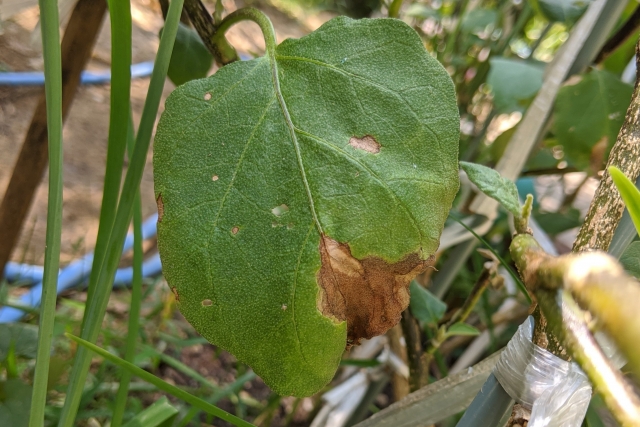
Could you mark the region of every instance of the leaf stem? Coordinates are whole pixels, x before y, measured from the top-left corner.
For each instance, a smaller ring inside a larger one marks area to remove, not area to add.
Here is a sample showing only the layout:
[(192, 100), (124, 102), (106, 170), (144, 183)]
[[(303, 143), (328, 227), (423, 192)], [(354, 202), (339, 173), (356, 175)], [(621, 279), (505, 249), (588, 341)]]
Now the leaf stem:
[(217, 28), (216, 32), (212, 35), (211, 40), (214, 44), (223, 38), (227, 30), (235, 24), (242, 21), (249, 20), (255, 22), (260, 28), (263, 34), (265, 40), (266, 52), (270, 59), (275, 61), (275, 52), (277, 44), (274, 27), (268, 17), (261, 11), (252, 7), (246, 7), (235, 11), (225, 17)]

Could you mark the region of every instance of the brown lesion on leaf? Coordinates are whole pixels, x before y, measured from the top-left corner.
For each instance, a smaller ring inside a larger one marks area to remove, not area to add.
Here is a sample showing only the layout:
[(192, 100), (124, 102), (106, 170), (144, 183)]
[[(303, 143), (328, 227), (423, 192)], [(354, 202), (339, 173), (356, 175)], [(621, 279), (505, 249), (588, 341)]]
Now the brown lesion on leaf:
[(360, 138), (354, 136), (350, 138), (349, 143), (352, 147), (363, 150), (370, 153), (376, 154), (380, 152), (380, 148), (381, 146), (373, 136), (369, 135), (366, 135)]
[(180, 302), (179, 294), (176, 287), (171, 287), (171, 290), (175, 298), (176, 302)]
[(323, 235), (319, 247), (322, 265), (317, 278), (321, 289), (318, 300), (318, 309), (324, 316), (340, 321), (347, 321), (347, 347), (359, 344), (361, 339), (366, 339), (383, 334), (399, 322), (402, 313), (409, 305), (409, 284), (414, 277), (432, 264), (434, 257), (424, 260), (416, 253), (409, 254), (403, 259), (395, 263), (389, 263), (380, 258), (372, 256), (359, 260), (352, 256), (348, 244), (340, 243)]
[(164, 213), (164, 206), (163, 202), (162, 195), (160, 192), (156, 200), (158, 212), (158, 221), (156, 222), (160, 223), (162, 220)]

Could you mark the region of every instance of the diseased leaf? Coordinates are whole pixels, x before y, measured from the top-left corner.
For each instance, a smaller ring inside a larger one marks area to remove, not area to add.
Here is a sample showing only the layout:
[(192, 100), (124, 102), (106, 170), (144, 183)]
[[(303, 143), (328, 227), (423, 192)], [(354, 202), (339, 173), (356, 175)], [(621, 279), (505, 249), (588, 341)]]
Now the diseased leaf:
[(622, 171), (614, 166), (610, 166), (608, 170), (622, 198), (636, 228), (636, 230), (640, 235), (640, 192), (633, 182), (626, 177)]
[(419, 320), (425, 322), (430, 325), (437, 325), (438, 321), (445, 315), (447, 305), (422, 286), (415, 281), (411, 281), (410, 290), (411, 295), (410, 302), (411, 313)]
[(385, 331), (396, 324), (409, 302), (408, 286), (412, 278), (429, 265), (458, 186), (457, 163), (459, 119), (453, 85), (444, 68), (428, 54), (416, 32), (399, 20), (335, 18), (304, 38), (282, 42), (271, 56), (229, 64), (207, 79), (192, 81), (180, 87), (170, 96), (158, 127), (154, 151), (155, 189), (159, 207), (158, 241), (165, 276), (185, 317), (206, 338), (251, 366), (280, 395), (312, 395), (332, 379), (345, 347)]
[(560, 89), (556, 102), (555, 111), (555, 131), (558, 141), (562, 145), (566, 160), (579, 169), (585, 169), (589, 167), (597, 171), (603, 167), (610, 149), (615, 142), (625, 117), (626, 111), (629, 105), (633, 88), (611, 73), (594, 69), (583, 77), (577, 84), (566, 86)]
[(189, 81), (206, 77), (213, 64), (213, 57), (204, 44), (197, 33), (183, 24), (179, 24), (174, 46), (167, 74), (171, 81), (177, 86), (181, 85)]
[(482, 165), (461, 161), (460, 166), (465, 172), (471, 181), (484, 193), (498, 201), (504, 207), (516, 217), (521, 217), (521, 211), (518, 193), (516, 185), (512, 181), (502, 177), (497, 171)]
[(640, 242), (636, 241), (631, 243), (620, 257), (620, 262), (626, 271), (630, 274), (637, 278), (640, 278)]
[(532, 0), (542, 14), (551, 21), (567, 23), (572, 23), (578, 20), (593, 0)]
[(487, 78), (487, 82), (490, 86), (493, 94), (493, 102), (498, 112), (505, 113), (516, 111), (524, 111), (527, 103), (538, 91), (542, 85), (542, 80), (544, 67), (533, 62), (499, 57), (490, 59), (490, 70)]
[(445, 334), (445, 339), (453, 336), (474, 336), (479, 335), (479, 331), (474, 327), (466, 323), (459, 322), (450, 326)]

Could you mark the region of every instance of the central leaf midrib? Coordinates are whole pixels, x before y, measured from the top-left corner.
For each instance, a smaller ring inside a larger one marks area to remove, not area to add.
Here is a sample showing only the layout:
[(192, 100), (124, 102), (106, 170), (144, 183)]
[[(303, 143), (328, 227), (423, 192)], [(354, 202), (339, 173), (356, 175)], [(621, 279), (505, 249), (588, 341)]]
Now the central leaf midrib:
[(295, 148), (298, 164), (309, 203), (312, 216), (319, 233), (323, 235), (324, 233), (316, 212), (315, 205), (302, 159), (301, 151), (295, 131), (295, 127), (293, 123), (280, 88), (280, 84), (278, 72), (277, 62), (273, 53), (269, 55), (270, 66), (272, 73), (272, 77), (275, 93), (282, 111), (286, 124), (289, 130), (290, 137)]

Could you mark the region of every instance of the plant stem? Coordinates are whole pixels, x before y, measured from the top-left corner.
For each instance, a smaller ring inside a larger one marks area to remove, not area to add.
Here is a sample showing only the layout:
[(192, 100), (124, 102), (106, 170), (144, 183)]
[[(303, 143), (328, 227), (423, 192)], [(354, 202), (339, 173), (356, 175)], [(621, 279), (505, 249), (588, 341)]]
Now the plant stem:
[[(607, 251), (624, 210), (624, 204), (619, 194), (608, 171), (609, 166), (615, 166), (623, 172), (633, 183), (640, 173), (640, 87), (637, 81), (625, 119), (614, 146), (611, 150), (605, 171), (597, 189), (582, 226), (574, 243), (572, 252), (578, 252), (596, 249)], [(637, 60), (636, 65), (640, 65), (640, 43), (636, 47)]]
[(603, 396), (609, 407), (623, 426), (638, 426), (637, 421), (640, 417), (640, 401), (626, 382), (619, 371), (612, 367), (595, 341), (585, 321), (585, 316), (573, 301), (574, 297), (591, 312), (615, 341), (628, 359), (636, 374), (640, 373), (638, 369), (637, 338), (640, 334), (640, 323), (637, 319), (636, 303), (640, 296), (640, 285), (628, 276), (612, 257), (600, 252), (592, 252), (553, 257), (544, 252), (531, 235), (518, 235), (513, 240), (510, 251), (528, 288), (535, 293), (540, 307), (548, 321), (548, 336), (561, 338), (558, 347), (548, 349), (563, 359), (574, 357), (596, 388)]
[(239, 60), (237, 53), (224, 37), (213, 39), (218, 30), (217, 26), (209, 12), (200, 0), (184, 0), (184, 7), (188, 15), (191, 22), (205, 45), (213, 56), (217, 64), (221, 66), (226, 65), (232, 62)]
[(224, 18), (211, 38), (211, 42), (216, 43), (223, 38), (227, 30), (237, 23), (242, 21), (249, 20), (255, 22), (260, 28), (264, 36), (267, 55), (269, 55), (270, 59), (275, 60), (275, 51), (277, 44), (274, 27), (268, 17), (261, 11), (252, 7), (248, 7), (246, 8), (238, 9)]
[[(101, 270), (93, 297), (87, 303), (81, 334), (86, 340), (95, 342), (98, 337), (112, 286), (114, 275), (121, 256), (121, 251), (132, 214), (134, 201), (140, 185), (149, 146), (171, 55), (177, 31), (183, 0), (173, 0), (170, 4), (169, 11), (155, 63), (131, 161), (125, 179), (115, 218), (113, 229), (110, 236), (104, 265)], [(84, 347), (79, 347), (69, 381), (69, 387), (59, 423), (59, 427), (73, 427), (91, 359), (91, 353)]]
[(421, 338), (422, 334), (419, 324), (415, 317), (411, 314), (410, 309), (406, 309), (402, 314), (401, 324), (406, 343), (410, 374), (409, 379), (409, 386), (411, 393), (428, 384), (428, 366), (423, 365), (422, 357), (423, 351)]
[(29, 423), (29, 427), (40, 427), (44, 425), (44, 416), (46, 401), (51, 346), (55, 317), (61, 236), (62, 211), (63, 173), (62, 126), (62, 71), (59, 28), (58, 6), (56, 0), (39, 0), (43, 47), (47, 117), (49, 161), (49, 183), (46, 240), (41, 313), (39, 321), (38, 345)]
[(388, 16), (391, 18), (397, 18), (399, 14), (399, 12), (403, 2), (403, 0), (393, 0), (390, 6), (389, 5)]

